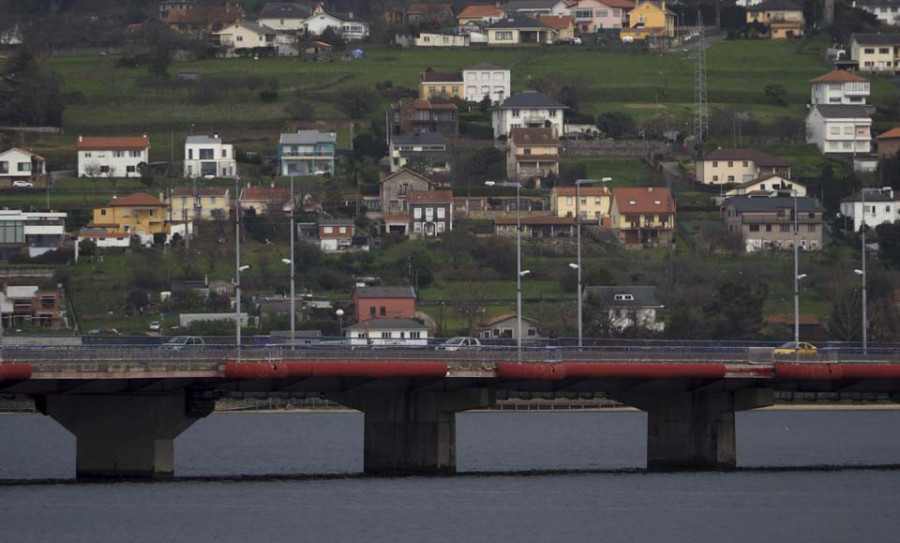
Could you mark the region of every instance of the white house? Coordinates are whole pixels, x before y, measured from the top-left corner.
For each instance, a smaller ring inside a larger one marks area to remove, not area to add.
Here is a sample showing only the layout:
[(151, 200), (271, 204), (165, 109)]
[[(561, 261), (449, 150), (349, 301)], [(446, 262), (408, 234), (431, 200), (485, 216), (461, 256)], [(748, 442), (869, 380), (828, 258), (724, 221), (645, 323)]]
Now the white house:
[(184, 177), (191, 178), (197, 178), (210, 176), (219, 178), (232, 177), (237, 173), (236, 161), (232, 144), (224, 144), (219, 136), (216, 134), (212, 136), (188, 136), (185, 144)]
[(490, 63), (482, 62), (468, 67), (463, 70), (464, 99), (470, 102), (481, 102), (485, 96), (490, 96), (492, 103), (499, 103), (510, 96), (511, 80), (511, 71)]
[(138, 164), (149, 162), (149, 153), (150, 143), (147, 134), (139, 137), (87, 137), (79, 136), (77, 144), (78, 160), (78, 177), (139, 177)]
[(287, 34), (265, 26), (249, 21), (241, 21), (212, 34), (217, 37), (219, 43), (226, 51), (225, 55), (230, 57), (239, 56), (241, 49), (271, 48), (279, 56), (295, 56), (299, 54), (294, 38)]
[(820, 105), (812, 106), (806, 118), (806, 141), (817, 145), (822, 153), (851, 155), (871, 153), (871, 129), (872, 121), (869, 107), (861, 105)]
[(344, 14), (331, 13), (321, 9), (321, 5), (317, 5), (312, 15), (304, 21), (303, 26), (304, 30), (310, 35), (319, 36), (328, 28), (332, 28), (341, 35), (344, 41), (348, 42), (361, 41), (369, 35), (369, 24), (354, 16), (352, 12)]
[(428, 328), (420, 322), (411, 319), (395, 318), (374, 318), (344, 328), (344, 334), (351, 346), (366, 345), (421, 346), (426, 346), (428, 342)]
[(885, 188), (880, 191), (868, 190), (865, 195), (865, 206), (863, 206), (862, 193), (857, 193), (842, 200), (840, 204), (840, 212), (843, 217), (852, 219), (853, 231), (859, 231), (864, 217), (866, 225), (870, 228), (886, 223), (891, 223), (900, 220), (900, 193), (895, 194), (891, 188)]
[(19, 148), (12, 148), (0, 153), (0, 180), (26, 180), (46, 174), (46, 160), (41, 156), (26, 150)]
[(870, 92), (870, 84), (868, 79), (855, 73), (839, 70), (835, 70), (810, 80), (811, 88), (811, 104), (865, 105)]
[(429, 32), (421, 32), (415, 39), (413, 44), (417, 47), (468, 47), (470, 44), (470, 36), (467, 34), (449, 34)]
[[(76, 247), (84, 240), (90, 240), (99, 248), (128, 248), (131, 242), (132, 234), (116, 232), (112, 233), (106, 231), (106, 229), (88, 228), (83, 228), (78, 233)], [(78, 258), (78, 249), (76, 249), (76, 261)]]
[(587, 303), (597, 307), (606, 318), (606, 324), (611, 331), (621, 331), (627, 328), (635, 327), (660, 332), (664, 331), (665, 325), (660, 313), (664, 306), (660, 302), (657, 296), (655, 287), (649, 286), (587, 286), (584, 295)]
[(551, 126), (555, 127), (557, 135), (563, 133), (564, 119), (564, 111), (569, 107), (535, 91), (524, 91), (524, 92), (511, 96), (493, 109), (492, 116), (493, 133), (495, 139), (509, 134), (510, 129), (522, 127), (544, 127)]
[(296, 32), (304, 29), (304, 21), (309, 18), (312, 13), (312, 7), (304, 4), (287, 2), (267, 2), (258, 15), (258, 21), (260, 25), (280, 31), (289, 32)]
[(14, 253), (23, 253), (30, 257), (35, 257), (63, 246), (65, 239), (65, 222), (68, 214), (61, 212), (28, 212), (17, 210), (0, 209), (0, 260), (4, 260), (6, 255)]
[(852, 7), (858, 8), (866, 11), (876, 16), (879, 21), (888, 26), (896, 26), (900, 25), (900, 5), (894, 0), (851, 0)]
[(795, 191), (798, 197), (803, 197), (807, 195), (806, 187), (802, 184), (796, 181), (774, 174), (747, 181), (727, 191), (724, 195), (730, 197), (748, 195), (755, 196), (770, 195), (776, 192), (785, 191)]

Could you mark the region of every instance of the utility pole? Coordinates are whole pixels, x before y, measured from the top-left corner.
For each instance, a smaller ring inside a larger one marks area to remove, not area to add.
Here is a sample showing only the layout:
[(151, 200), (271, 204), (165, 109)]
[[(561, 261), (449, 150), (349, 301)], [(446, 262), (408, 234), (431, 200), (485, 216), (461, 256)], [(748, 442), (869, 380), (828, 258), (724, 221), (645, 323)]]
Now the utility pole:
[(698, 8), (697, 17), (697, 21), (699, 36), (696, 42), (695, 65), (695, 102), (694, 125), (694, 136), (698, 145), (702, 144), (708, 132), (708, 111), (706, 71), (706, 48), (705, 31), (701, 12)]

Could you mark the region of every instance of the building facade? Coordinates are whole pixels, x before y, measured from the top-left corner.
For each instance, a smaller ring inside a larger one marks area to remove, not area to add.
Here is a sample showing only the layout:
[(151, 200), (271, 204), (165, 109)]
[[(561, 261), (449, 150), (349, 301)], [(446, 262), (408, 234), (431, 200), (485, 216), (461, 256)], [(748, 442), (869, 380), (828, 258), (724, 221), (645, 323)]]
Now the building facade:
[(722, 208), (723, 216), (729, 232), (741, 235), (747, 252), (766, 250), (788, 250), (794, 248), (795, 204), (797, 209), (796, 218), (798, 247), (804, 250), (819, 251), (823, 250), (824, 210), (817, 200), (813, 198), (770, 197), (753, 198), (744, 196), (731, 198), (726, 201)]
[(410, 234), (411, 238), (423, 238), (439, 236), (453, 229), (453, 195), (451, 190), (428, 190), (422, 191), (414, 190), (407, 193), (406, 198), (406, 204), (409, 212), (411, 223)]
[(550, 203), (553, 214), (558, 217), (576, 217), (579, 211), (581, 215), (581, 222), (591, 224), (601, 224), (604, 217), (609, 217), (612, 195), (606, 186), (582, 186), (577, 191), (581, 199), (580, 203), (576, 202), (576, 186), (556, 186), (551, 190)]
[(881, 72), (894, 73), (900, 69), (900, 33), (870, 34), (859, 33), (851, 35), (851, 58), (858, 63), (858, 71), (863, 72)]
[(66, 235), (65, 225), (67, 214), (60, 212), (28, 212), (17, 210), (0, 209), (0, 261), (7, 261), (11, 255), (22, 255), (30, 257), (35, 257), (64, 246)]
[(674, 240), (675, 218), (675, 203), (668, 188), (659, 187), (641, 187), (639, 188), (618, 188), (614, 190), (610, 213), (611, 225), (619, 240), (626, 248), (651, 247), (669, 247)]
[(194, 189), (187, 187), (180, 187), (172, 190), (169, 199), (169, 221), (201, 220), (228, 219), (231, 211), (230, 190), (226, 188), (216, 187), (206, 187)]
[(791, 164), (783, 160), (771, 156), (766, 153), (753, 149), (718, 149), (707, 154), (695, 164), (696, 171), (695, 175), (698, 182), (712, 185), (744, 183), (760, 178), (773, 175), (777, 175), (787, 178), (791, 178)]
[(578, 0), (571, 8), (571, 13), (573, 17), (576, 29), (580, 33), (595, 33), (605, 30), (622, 28), (628, 24), (628, 12), (634, 8), (634, 3), (627, 0)]
[(149, 138), (145, 135), (140, 137), (87, 137), (79, 136), (77, 141), (78, 163), (78, 177), (140, 177), (140, 172), (138, 166), (149, 162), (149, 151), (150, 145)]
[(637, 328), (657, 332), (664, 332), (665, 324), (661, 312), (664, 307), (657, 295), (656, 288), (651, 286), (587, 286), (584, 290), (585, 303), (597, 309), (599, 318), (605, 322), (597, 322), (593, 323), (602, 330), (610, 332), (621, 332), (629, 328)]
[(113, 198), (106, 207), (98, 208), (93, 210), (93, 222), (87, 226), (103, 228), (109, 233), (113, 233), (129, 235), (138, 235), (144, 238), (152, 238), (154, 234), (168, 233), (166, 222), (168, 214), (168, 206), (157, 198), (145, 193), (135, 193), (122, 198)]
[(542, 179), (559, 174), (559, 149), (560, 143), (558, 135), (553, 127), (541, 128), (514, 128), (510, 130), (508, 141), (507, 156), (507, 175), (509, 179), (522, 181), (537, 178)]
[[(22, 180), (34, 182), (43, 182), (46, 175), (46, 159), (39, 155), (21, 148), (12, 148), (0, 153), (0, 183), (6, 181), (10, 183), (16, 180)], [(9, 186), (4, 184), (2, 186)]]
[(862, 105), (816, 105), (811, 108), (806, 120), (806, 141), (816, 145), (822, 153), (829, 154), (855, 155), (859, 154), (866, 155), (872, 152), (872, 138), (871, 131), (872, 121), (870, 108)]
[(401, 99), (397, 104), (392, 104), (390, 113), (392, 134), (436, 133), (448, 135), (456, 135), (459, 131), (458, 107), (451, 103), (433, 103), (428, 100), (409, 98), (411, 99)]
[(281, 134), (278, 147), (279, 174), (283, 176), (301, 176), (324, 175), (334, 172), (336, 149), (336, 134), (320, 132), (316, 130), (299, 130), (295, 133)]
[(237, 166), (233, 148), (233, 145), (223, 143), (221, 138), (217, 134), (212, 136), (188, 136), (185, 143), (184, 176), (188, 178), (212, 177), (225, 178), (237, 176)]
[(860, 231), (863, 220), (869, 229), (881, 224), (889, 224), (900, 220), (900, 193), (895, 193), (891, 188), (885, 188), (880, 191), (867, 191), (864, 204), (861, 192), (857, 193), (840, 201), (840, 211), (842, 216), (851, 222), (853, 231)]
[(646, 0), (637, 2), (635, 7), (628, 14), (628, 25), (620, 30), (620, 40), (625, 41), (638, 41), (650, 38), (671, 38), (675, 36), (675, 14), (667, 9), (665, 0)]
[(805, 29), (805, 22), (802, 6), (789, 0), (764, 0), (764, 1), (748, 7), (746, 16), (748, 24), (758, 23), (766, 26), (771, 39), (778, 40), (783, 40), (799, 38), (803, 36)]
[(427, 346), (429, 337), (428, 329), (425, 325), (418, 321), (410, 319), (392, 318), (376, 318), (352, 325), (345, 329), (345, 336), (351, 346), (371, 345), (380, 346)]
[(371, 319), (383, 319), (390, 318), (411, 319), (415, 316), (416, 308), (416, 297), (415, 290), (411, 287), (355, 287), (351, 295), (350, 303), (353, 308), (355, 321), (361, 323)]
[(492, 124), (495, 139), (509, 135), (511, 128), (536, 127), (554, 127), (557, 134), (562, 134), (564, 126), (564, 112), (568, 107), (536, 91), (524, 91), (508, 98), (492, 110)]
[(461, 72), (447, 72), (425, 71), (420, 73), (419, 94), (419, 98), (425, 100), (431, 100), (436, 98), (451, 99), (462, 99), (464, 94), (464, 89), (463, 76)]
[(481, 62), (468, 67), (463, 70), (464, 99), (470, 102), (481, 102), (485, 96), (489, 97), (492, 103), (499, 103), (510, 96), (511, 71), (489, 63)]
[(865, 105), (870, 92), (870, 83), (868, 79), (855, 73), (842, 70), (835, 70), (810, 80), (811, 88), (811, 104), (854, 105)]
[(439, 184), (423, 175), (408, 169), (402, 169), (383, 178), (380, 183), (381, 209), (385, 216), (401, 214), (405, 215), (408, 211), (407, 196), (411, 191), (427, 191), (436, 189)]

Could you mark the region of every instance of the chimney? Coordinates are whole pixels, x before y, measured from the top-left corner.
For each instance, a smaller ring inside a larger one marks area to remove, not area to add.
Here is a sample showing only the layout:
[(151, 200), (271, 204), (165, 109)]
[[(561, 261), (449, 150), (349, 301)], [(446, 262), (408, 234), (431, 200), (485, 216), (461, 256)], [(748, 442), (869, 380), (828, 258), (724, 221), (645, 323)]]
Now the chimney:
[(83, 137), (84, 136), (80, 135), (78, 137), (78, 143), (83, 142)]
[(214, 139), (219, 139), (219, 137), (218, 133), (214, 133)]
[(270, 188), (273, 189), (275, 188), (275, 183), (273, 182), (270, 183)]

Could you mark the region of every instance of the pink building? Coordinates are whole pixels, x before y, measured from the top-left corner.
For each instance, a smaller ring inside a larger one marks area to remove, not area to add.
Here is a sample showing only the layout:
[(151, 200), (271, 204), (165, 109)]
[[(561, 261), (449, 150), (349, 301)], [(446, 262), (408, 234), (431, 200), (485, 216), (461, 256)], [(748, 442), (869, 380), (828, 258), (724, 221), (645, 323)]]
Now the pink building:
[(627, 0), (579, 0), (570, 7), (577, 33), (594, 33), (606, 29), (619, 29), (627, 25), (628, 13), (634, 6), (634, 2)]

